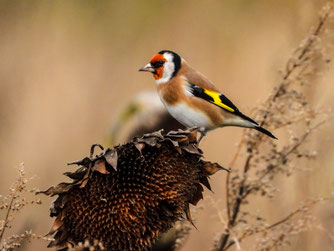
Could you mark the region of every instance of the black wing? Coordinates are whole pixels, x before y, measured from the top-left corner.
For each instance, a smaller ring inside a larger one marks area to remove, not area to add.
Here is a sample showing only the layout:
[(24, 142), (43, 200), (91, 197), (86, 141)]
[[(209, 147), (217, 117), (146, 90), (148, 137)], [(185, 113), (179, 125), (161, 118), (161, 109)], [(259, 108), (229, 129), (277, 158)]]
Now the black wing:
[(238, 108), (224, 95), (209, 89), (199, 87), (189, 82), (189, 91), (196, 97), (201, 98), (223, 109), (224, 110), (236, 115), (255, 124), (255, 126), (259, 124), (253, 120), (240, 112)]

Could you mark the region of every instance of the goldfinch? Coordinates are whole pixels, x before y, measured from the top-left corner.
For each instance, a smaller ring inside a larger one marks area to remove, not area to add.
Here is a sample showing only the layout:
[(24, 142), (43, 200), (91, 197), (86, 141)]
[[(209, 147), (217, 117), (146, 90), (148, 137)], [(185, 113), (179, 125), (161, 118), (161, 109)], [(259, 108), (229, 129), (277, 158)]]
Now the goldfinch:
[(138, 70), (141, 71), (151, 72), (156, 82), (159, 95), (162, 102), (168, 111), (175, 119), (188, 128), (195, 127), (199, 128), (201, 134), (199, 141), (206, 135), (208, 131), (221, 127), (228, 126), (236, 126), (240, 127), (253, 128), (275, 139), (277, 139), (272, 133), (262, 127), (256, 122), (239, 111), (239, 110), (227, 97), (220, 93), (213, 83), (202, 74), (194, 69), (182, 58), (175, 52), (167, 50), (163, 50), (153, 56), (148, 64)]

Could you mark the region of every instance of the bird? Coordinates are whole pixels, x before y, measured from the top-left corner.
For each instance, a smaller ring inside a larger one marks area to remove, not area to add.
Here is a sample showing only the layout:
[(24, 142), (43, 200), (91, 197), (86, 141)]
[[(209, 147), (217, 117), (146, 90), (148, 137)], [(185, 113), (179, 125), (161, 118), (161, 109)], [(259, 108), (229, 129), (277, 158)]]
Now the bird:
[(193, 68), (182, 58), (176, 53), (170, 50), (162, 50), (153, 56), (148, 64), (138, 70), (152, 73), (156, 83), (158, 93), (162, 102), (165, 106), (168, 112), (178, 121), (187, 128), (198, 128), (200, 133), (198, 143), (206, 136), (208, 131), (227, 126), (235, 126), (239, 127), (252, 128), (274, 139), (278, 139), (273, 134), (264, 128), (251, 118), (245, 115), (223, 94), (216, 87), (208, 78), (198, 71)]

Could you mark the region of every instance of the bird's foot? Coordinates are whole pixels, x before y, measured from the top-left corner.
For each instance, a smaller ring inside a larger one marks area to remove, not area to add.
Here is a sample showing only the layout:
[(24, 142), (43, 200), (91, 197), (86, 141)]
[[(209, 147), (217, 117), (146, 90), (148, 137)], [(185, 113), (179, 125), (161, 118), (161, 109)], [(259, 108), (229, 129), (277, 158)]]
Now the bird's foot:
[(199, 144), (203, 138), (203, 137), (207, 135), (207, 132), (202, 130), (201, 129), (200, 127), (199, 131), (200, 129), (200, 136), (197, 142), (198, 146)]

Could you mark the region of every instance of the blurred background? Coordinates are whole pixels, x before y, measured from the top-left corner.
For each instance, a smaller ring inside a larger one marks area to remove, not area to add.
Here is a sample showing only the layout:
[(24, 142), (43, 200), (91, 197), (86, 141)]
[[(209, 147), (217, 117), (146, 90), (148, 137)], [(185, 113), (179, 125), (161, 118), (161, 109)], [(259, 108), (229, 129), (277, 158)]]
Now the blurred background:
[[(35, 177), (29, 182), (31, 187), (45, 189), (64, 180), (63, 172), (75, 169), (65, 164), (88, 155), (91, 143), (105, 144), (122, 111), (142, 90), (155, 90), (155, 82), (151, 75), (138, 72), (139, 68), (147, 63), (154, 54), (163, 49), (169, 49), (178, 53), (194, 67), (210, 78), (245, 114), (249, 114), (252, 108), (264, 99), (280, 79), (279, 70), (283, 68), (289, 56), (307, 34), (310, 27), (316, 23), (321, 6), (327, 1), (317, 0), (218, 0), (196, 1), (191, 0), (175, 1), (137, 1), (133, 0), (113, 1), (56, 1), (31, 0), (27, 1), (0, 0), (0, 171), (0, 194), (7, 194), (10, 186), (15, 180), (19, 163), (24, 162), (28, 176)], [(319, 129), (309, 144), (319, 152), (319, 157), (312, 164), (314, 171), (298, 173), (280, 184), (280, 195), (274, 199), (256, 206), (256, 210), (269, 211), (281, 216), (297, 207), (300, 201), (311, 196), (329, 196), (334, 189), (334, 156), (331, 152), (334, 146), (333, 121)], [(217, 210), (211, 201), (215, 201), (224, 213), (225, 171), (212, 176), (211, 183), (214, 193), (207, 191), (201, 204), (204, 208), (195, 214), (197, 230), (194, 229), (182, 250), (210, 250), (217, 233), (222, 231), (223, 225), (219, 223)], [(224, 128), (210, 133), (201, 143), (206, 159), (226, 166), (230, 161), (243, 132), (241, 128)], [(53, 221), (49, 216), (49, 205), (53, 199), (40, 195), (43, 202), (42, 206), (29, 206), (19, 213), (13, 225), (6, 235), (29, 229), (38, 234), (47, 234)], [(317, 86), (310, 86), (310, 100), (316, 106), (334, 107), (333, 93), (334, 70), (330, 68), (325, 70)], [(325, 233), (316, 230), (293, 238), (291, 247), (285, 250), (330, 250), (333, 244)], [(316, 212), (329, 229), (334, 227), (333, 211), (325, 207)], [(46, 250), (46, 242), (35, 240), (20, 250)], [(125, 134), (119, 133), (116, 143), (124, 142)]]

